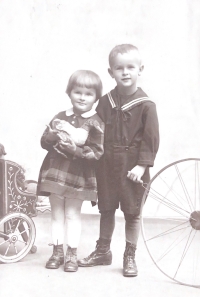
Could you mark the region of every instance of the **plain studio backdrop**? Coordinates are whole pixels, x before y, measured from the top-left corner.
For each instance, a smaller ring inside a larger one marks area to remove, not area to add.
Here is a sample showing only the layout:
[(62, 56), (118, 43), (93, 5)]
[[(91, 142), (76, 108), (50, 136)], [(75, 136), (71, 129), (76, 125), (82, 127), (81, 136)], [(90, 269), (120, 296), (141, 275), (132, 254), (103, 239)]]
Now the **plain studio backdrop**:
[[(78, 69), (89, 69), (98, 73), (102, 80), (104, 88), (103, 93), (107, 92), (116, 85), (107, 72), (108, 64), (108, 54), (115, 45), (125, 43), (131, 43), (137, 46), (141, 53), (145, 67), (139, 83), (149, 96), (157, 105), (160, 127), (161, 143), (154, 167), (151, 171), (152, 176), (167, 164), (180, 159), (192, 157), (200, 157), (200, 135), (199, 130), (200, 108), (199, 102), (200, 90), (200, 0), (72, 0), (0, 0), (0, 143), (4, 144), (7, 154), (7, 159), (17, 162), (25, 168), (27, 179), (37, 179), (39, 170), (46, 152), (40, 146), (40, 139), (46, 125), (57, 112), (67, 109), (71, 104), (65, 92), (69, 76)], [(85, 211), (91, 212), (90, 204)]]

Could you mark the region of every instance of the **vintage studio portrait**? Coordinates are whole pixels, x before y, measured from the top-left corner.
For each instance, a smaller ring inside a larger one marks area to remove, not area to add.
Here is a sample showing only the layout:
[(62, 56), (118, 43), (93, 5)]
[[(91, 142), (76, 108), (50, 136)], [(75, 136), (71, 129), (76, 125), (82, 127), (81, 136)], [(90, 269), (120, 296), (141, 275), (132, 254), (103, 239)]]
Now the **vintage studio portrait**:
[(1, 80), (0, 95), (0, 297), (33, 297), (134, 297), (165, 296), (198, 297), (200, 288), (200, 135), (199, 130), (200, 102), (200, 2), (196, 0), (101, 0), (0, 0), (0, 76)]

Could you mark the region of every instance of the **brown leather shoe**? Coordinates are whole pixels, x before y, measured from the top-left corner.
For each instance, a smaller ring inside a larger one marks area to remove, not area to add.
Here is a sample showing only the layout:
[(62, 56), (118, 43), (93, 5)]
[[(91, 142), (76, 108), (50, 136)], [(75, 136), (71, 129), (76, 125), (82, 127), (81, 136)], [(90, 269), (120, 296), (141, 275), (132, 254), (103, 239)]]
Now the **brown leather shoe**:
[(78, 270), (77, 257), (77, 250), (76, 248), (72, 248), (69, 246), (68, 246), (66, 254), (64, 269), (65, 272), (76, 272)]
[(112, 262), (112, 253), (110, 250), (110, 244), (104, 244), (100, 243), (100, 240), (98, 240), (97, 243), (95, 251), (94, 251), (87, 257), (81, 260), (78, 260), (78, 266), (83, 267), (90, 267), (100, 265), (110, 265)]
[(53, 245), (53, 253), (52, 255), (47, 262), (45, 266), (48, 269), (58, 269), (60, 265), (62, 265), (64, 262), (64, 258), (63, 245)]
[(138, 272), (135, 260), (135, 252), (136, 248), (133, 244), (127, 243), (126, 248), (124, 253), (123, 266), (123, 276), (128, 277), (133, 277), (138, 275)]

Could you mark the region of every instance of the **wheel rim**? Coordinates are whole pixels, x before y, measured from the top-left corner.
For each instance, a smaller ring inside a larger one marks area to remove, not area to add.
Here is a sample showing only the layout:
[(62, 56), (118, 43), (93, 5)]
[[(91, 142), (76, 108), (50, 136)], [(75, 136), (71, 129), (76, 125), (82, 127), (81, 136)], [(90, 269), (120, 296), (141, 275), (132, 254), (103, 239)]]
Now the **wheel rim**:
[(26, 215), (22, 213), (11, 213), (3, 217), (0, 221), (0, 261), (4, 263), (9, 263), (16, 262), (20, 260), (26, 256), (30, 250), (33, 244), (34, 244), (36, 231), (35, 230), (35, 226), (31, 218)]
[(200, 287), (200, 282), (199, 278), (200, 272), (200, 159), (195, 158), (191, 158), (178, 161), (168, 165), (158, 172), (152, 179), (148, 185), (143, 185), (146, 189), (143, 199), (143, 209), (141, 215), (141, 225), (143, 238), (148, 251), (153, 261), (160, 271), (173, 280), (182, 284), (194, 287)]

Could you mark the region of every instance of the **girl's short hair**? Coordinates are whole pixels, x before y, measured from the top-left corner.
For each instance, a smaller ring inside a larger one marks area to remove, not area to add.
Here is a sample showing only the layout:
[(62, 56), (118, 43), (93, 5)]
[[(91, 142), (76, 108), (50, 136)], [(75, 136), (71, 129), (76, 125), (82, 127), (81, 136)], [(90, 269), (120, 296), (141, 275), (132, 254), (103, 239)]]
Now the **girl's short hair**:
[(127, 53), (131, 51), (137, 51), (138, 53), (138, 48), (135, 46), (131, 44), (120, 44), (122, 45), (118, 45), (114, 47), (111, 51), (109, 55), (109, 63), (110, 67), (112, 66), (112, 62), (113, 60), (116, 56), (116, 55), (120, 53), (121, 54)]
[(96, 92), (96, 100), (98, 100), (102, 95), (102, 83), (100, 78), (97, 74), (92, 71), (88, 70), (77, 70), (77, 71), (73, 73), (69, 79), (66, 91), (66, 92), (70, 97), (70, 94), (72, 90), (75, 86), (90, 88), (94, 88)]

